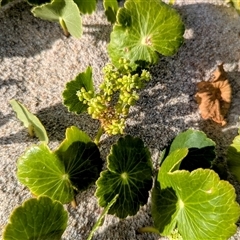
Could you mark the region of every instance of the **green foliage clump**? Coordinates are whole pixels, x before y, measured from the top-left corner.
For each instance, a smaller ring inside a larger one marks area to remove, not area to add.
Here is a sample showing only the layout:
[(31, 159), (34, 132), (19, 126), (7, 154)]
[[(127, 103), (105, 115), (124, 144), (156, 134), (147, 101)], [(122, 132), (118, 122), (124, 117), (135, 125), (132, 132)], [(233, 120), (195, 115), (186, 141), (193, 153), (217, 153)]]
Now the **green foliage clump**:
[(98, 119), (101, 123), (101, 125), (105, 132), (111, 135), (118, 134), (123, 134), (124, 131), (126, 118), (129, 112), (130, 107), (134, 105), (139, 98), (137, 90), (144, 88), (146, 82), (147, 82), (151, 79), (149, 71), (144, 69), (139, 72), (133, 72), (130, 66), (128, 61), (124, 59), (120, 59), (121, 67), (117, 68), (110, 64), (106, 65), (103, 69), (104, 75), (104, 80), (100, 87), (100, 91), (97, 93), (95, 93), (91, 90), (87, 91), (83, 86), (77, 93), (77, 96), (82, 103), (88, 105), (87, 111), (93, 119)]
[[(139, 98), (139, 92), (151, 78), (149, 67), (157, 62), (159, 54), (170, 56), (177, 52), (183, 41), (184, 25), (179, 14), (168, 5), (159, 0), (142, 1), (138, 0), (127, 0), (122, 8), (118, 8), (117, 0), (104, 0), (103, 4), (108, 20), (114, 24), (113, 30), (108, 48), (111, 62), (103, 68), (104, 77), (103, 81), (99, 87), (99, 91), (95, 91), (92, 76), (92, 68), (88, 67), (84, 72), (78, 74), (75, 79), (67, 83), (63, 95), (64, 103), (70, 111), (77, 113), (87, 112), (92, 118), (100, 121), (101, 125), (94, 141), (85, 133), (73, 126), (66, 129), (66, 137), (54, 152), (47, 146), (48, 142), (47, 134), (40, 121), (21, 104), (13, 100), (11, 104), (20, 119), (26, 127), (33, 129), (35, 133), (43, 143), (29, 147), (19, 159), (17, 165), (18, 169), (17, 174), (19, 181), (28, 187), (32, 193), (41, 197), (27, 201), (14, 211), (4, 231), (4, 240), (15, 239), (23, 240), (42, 239), (59, 240), (66, 227), (67, 214), (62, 205), (74, 200), (76, 192), (86, 189), (89, 185), (95, 182), (97, 186), (95, 195), (98, 199), (98, 203), (104, 209), (88, 238), (90, 240), (96, 230), (102, 223), (106, 214), (112, 214), (122, 218), (136, 214), (141, 206), (147, 203), (153, 180), (153, 169), (150, 152), (141, 139), (129, 135), (120, 138), (112, 147), (107, 159), (107, 169), (101, 172), (103, 164), (98, 145), (101, 134), (105, 132), (111, 135), (124, 133), (125, 124), (130, 108)], [(215, 143), (200, 131), (188, 130), (179, 134), (165, 150), (155, 183), (151, 201), (154, 226), (142, 228), (141, 232), (148, 231), (167, 236), (171, 239), (189, 239), (194, 240), (217, 239), (228, 239), (236, 230), (236, 222), (240, 215), (240, 208), (236, 201), (236, 195), (233, 187), (229, 182), (221, 180), (215, 172), (209, 169), (216, 157), (215, 150)], [(66, 35), (70, 34), (76, 37), (80, 37), (82, 33), (81, 14), (92, 13), (97, 5), (95, 0), (84, 1), (80, 0), (28, 0), (34, 7), (32, 11), (34, 15), (50, 21), (59, 21)], [(228, 150), (229, 168), (239, 180), (240, 171), (239, 156), (240, 143), (238, 135)], [(1, 5), (11, 0), (0, 1)], [(32, 227), (31, 222), (37, 223)], [(22, 235), (16, 235), (20, 231)]]

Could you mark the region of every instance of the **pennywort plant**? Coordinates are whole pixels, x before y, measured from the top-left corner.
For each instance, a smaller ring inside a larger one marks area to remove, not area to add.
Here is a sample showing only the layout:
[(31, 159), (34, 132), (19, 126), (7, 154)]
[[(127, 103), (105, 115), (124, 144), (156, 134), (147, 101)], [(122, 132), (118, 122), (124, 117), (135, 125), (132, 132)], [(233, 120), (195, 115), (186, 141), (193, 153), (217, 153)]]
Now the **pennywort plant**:
[[(159, 160), (160, 164), (157, 175), (154, 181), (152, 161), (150, 152), (141, 139), (124, 134), (125, 123), (130, 107), (134, 105), (139, 98), (139, 92), (151, 78), (149, 68), (163, 55), (168, 56), (176, 53), (183, 41), (184, 26), (178, 13), (168, 5), (159, 0), (142, 1), (138, 0), (127, 0), (122, 8), (118, 8), (116, 1), (104, 1), (104, 6), (110, 21), (114, 24), (108, 47), (108, 51), (111, 61), (103, 69), (103, 83), (95, 90), (92, 75), (92, 68), (88, 67), (74, 79), (66, 84), (66, 88), (63, 92), (63, 101), (70, 111), (79, 114), (86, 112), (94, 119), (100, 120), (100, 127), (94, 139), (89, 138), (88, 134), (73, 126), (66, 129), (65, 139), (53, 150), (49, 148), (45, 129), (37, 118), (32, 114), (19, 102), (12, 100), (11, 104), (18, 117), (28, 129), (38, 137), (41, 143), (29, 147), (17, 161), (17, 179), (30, 190), (38, 198), (28, 200), (14, 210), (3, 233), (3, 240), (22, 239), (60, 239), (66, 227), (67, 214), (62, 205), (70, 202), (76, 207), (75, 197), (78, 192), (86, 189), (91, 184), (96, 183), (96, 189), (95, 196), (100, 207), (105, 208), (89, 235), (88, 240), (92, 239), (94, 233), (103, 222), (106, 214), (112, 214), (122, 219), (136, 214), (141, 206), (146, 204), (152, 189), (151, 208), (154, 225), (141, 228), (138, 232), (151, 232), (174, 239), (189, 239), (193, 240), (218, 239), (227, 239), (236, 232), (236, 223), (240, 215), (240, 208), (236, 201), (236, 195), (233, 187), (229, 182), (221, 180), (213, 169), (213, 165), (216, 158), (215, 143), (201, 131), (189, 130), (179, 134), (163, 152)], [(62, 5), (57, 11), (58, 16), (51, 19), (59, 19), (71, 31), (64, 16), (69, 11), (67, 1), (61, 5), (59, 0), (54, 0), (36, 8), (34, 12), (55, 14), (53, 10)], [(103, 133), (110, 135), (123, 134), (116, 143), (112, 145), (106, 160), (106, 169), (102, 170), (103, 166), (103, 161), (100, 156), (101, 149), (100, 142)], [(23, 229), (23, 235), (18, 235), (19, 229)], [(72, 6), (79, 1), (70, 0)], [(50, 222), (44, 220), (48, 216)], [(73, 23), (72, 27), (78, 26)]]
[(178, 13), (168, 5), (158, 0), (152, 0), (144, 3), (139, 0), (127, 0), (123, 7), (118, 10), (115, 23), (110, 38), (110, 42), (108, 46), (108, 52), (112, 61), (103, 68), (104, 80), (100, 87), (100, 91), (96, 91), (93, 86), (92, 70), (89, 66), (85, 72), (81, 73), (74, 79), (66, 84), (66, 88), (63, 94), (64, 103), (70, 111), (77, 113), (87, 112), (95, 119), (99, 120), (101, 124), (98, 137), (94, 140), (98, 143), (101, 133), (105, 132), (109, 134), (124, 134), (125, 121), (130, 108), (138, 100), (139, 96), (137, 91), (143, 88), (150, 79), (149, 67), (156, 63), (160, 54), (167, 56), (172, 55), (176, 52), (183, 42), (184, 25)]

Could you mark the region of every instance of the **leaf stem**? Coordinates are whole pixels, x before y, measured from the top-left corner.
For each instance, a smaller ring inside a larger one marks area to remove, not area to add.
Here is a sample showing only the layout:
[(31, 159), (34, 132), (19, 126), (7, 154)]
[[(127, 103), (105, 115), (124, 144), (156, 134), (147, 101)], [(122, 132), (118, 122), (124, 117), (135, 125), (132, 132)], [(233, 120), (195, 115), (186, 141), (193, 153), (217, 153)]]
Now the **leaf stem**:
[(68, 37), (70, 36), (70, 33), (69, 33), (66, 25), (63, 19), (61, 18), (59, 18), (59, 22), (63, 30), (65, 36)]
[(74, 209), (75, 207), (76, 209), (77, 205), (75, 198), (71, 201), (71, 205)]
[(87, 239), (87, 240), (91, 240), (94, 234), (98, 228), (102, 225), (106, 214), (108, 214), (108, 212), (111, 207), (116, 201), (119, 195), (117, 194), (108, 204), (102, 213), (97, 221), (94, 225), (93, 228), (90, 233)]
[(138, 231), (137, 229), (138, 233), (144, 233), (148, 232), (155, 233), (159, 235), (160, 235), (160, 232), (155, 228), (151, 226), (146, 226), (148, 227), (143, 227), (138, 229)]
[(94, 140), (95, 144), (98, 145), (101, 137), (103, 133), (103, 128), (101, 127), (99, 127), (97, 134)]

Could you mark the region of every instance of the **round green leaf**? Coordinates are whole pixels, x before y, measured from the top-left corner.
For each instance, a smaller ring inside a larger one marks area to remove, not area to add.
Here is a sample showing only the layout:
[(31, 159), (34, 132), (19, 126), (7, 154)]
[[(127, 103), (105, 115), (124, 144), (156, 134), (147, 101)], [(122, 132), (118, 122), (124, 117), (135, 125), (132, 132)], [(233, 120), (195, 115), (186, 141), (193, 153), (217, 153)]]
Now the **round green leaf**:
[(87, 188), (91, 184), (95, 182), (98, 178), (102, 168), (102, 161), (100, 157), (100, 153), (95, 143), (91, 142), (86, 143), (77, 141), (71, 144), (68, 149), (64, 152), (59, 152), (61, 151), (55, 152), (64, 164), (66, 172), (73, 187), (78, 190), (83, 190)]
[(110, 44), (108, 46), (108, 52), (113, 63), (117, 66), (120, 58), (130, 59), (133, 67), (136, 67), (136, 63), (143, 61), (152, 64), (157, 62), (158, 58), (158, 53), (167, 56), (175, 54), (183, 42), (184, 25), (183, 24), (180, 15), (173, 8), (161, 1), (157, 0), (141, 1), (143, 0), (127, 0), (125, 3), (123, 8), (120, 8), (117, 14), (117, 22), (114, 27), (111, 36)]
[(43, 196), (36, 199), (30, 199), (24, 202), (22, 206), (17, 207), (12, 213), (8, 224), (5, 228), (3, 234), (3, 240), (60, 240), (62, 235), (65, 230), (67, 226), (68, 214), (64, 209), (62, 204), (57, 201), (54, 201), (49, 198), (45, 196)]
[(181, 162), (181, 166), (180, 164), (179, 169), (184, 169), (190, 171), (192, 171), (198, 168), (210, 168), (212, 165), (213, 160), (216, 158), (215, 147), (215, 142), (208, 138), (204, 132), (196, 130), (192, 130), (190, 129), (177, 135), (171, 144), (170, 146), (171, 147), (166, 149), (166, 153), (164, 154), (165, 156), (169, 154), (178, 149), (184, 148), (188, 148), (189, 150), (187, 156)]
[(68, 110), (74, 112), (78, 114), (86, 111), (88, 107), (88, 105), (80, 101), (77, 95), (77, 91), (79, 91), (83, 86), (87, 91), (91, 90), (94, 91), (92, 75), (92, 69), (93, 68), (89, 67), (83, 72), (78, 74), (75, 79), (67, 83), (65, 89), (63, 93), (64, 105), (68, 107)]
[(172, 187), (167, 187), (161, 190), (160, 186), (158, 181), (156, 181), (152, 192), (151, 207), (152, 216), (154, 221), (154, 225), (157, 229), (159, 233), (162, 233), (167, 236), (171, 234), (175, 228), (176, 226), (177, 206), (178, 198), (175, 192)]
[(48, 143), (49, 140), (48, 139), (47, 133), (44, 127), (39, 119), (33, 114), (23, 105), (17, 101), (13, 99), (10, 102), (11, 105), (13, 109), (17, 115), (17, 118), (23, 123), (26, 128), (28, 128), (30, 135), (36, 135), (39, 139), (41, 141)]
[(75, 135), (74, 134), (74, 127), (66, 131), (67, 136), (56, 152), (51, 152), (47, 146), (43, 144), (39, 146), (34, 145), (21, 156), (18, 161), (18, 170), (17, 175), (20, 182), (28, 187), (34, 195), (46, 195), (63, 203), (67, 203), (74, 199), (74, 190), (82, 190), (88, 187), (92, 183), (96, 181), (102, 168), (102, 161), (100, 157), (100, 153), (96, 145), (92, 142), (71, 141), (75, 138), (66, 139), (70, 136), (76, 137), (79, 133), (83, 139), (87, 140), (87, 138), (84, 134), (79, 132)]
[(38, 17), (45, 20), (54, 21), (59, 21), (64, 30), (67, 31), (73, 36), (77, 38), (80, 38), (82, 34), (82, 20), (77, 4), (72, 0), (54, 0), (49, 3), (44, 4), (40, 6), (37, 6), (32, 9), (32, 13), (33, 13), (35, 17)]
[(215, 147), (215, 145), (216, 145), (214, 141), (207, 137), (205, 133), (201, 131), (189, 129), (190, 130), (188, 130), (177, 135), (171, 144), (170, 150), (169, 153), (181, 148), (198, 148), (198, 149), (206, 147), (211, 147), (209, 146)]
[(128, 136), (124, 138), (120, 138), (116, 144), (112, 146), (110, 155), (108, 157), (108, 170), (103, 171), (96, 183), (97, 187), (96, 195), (100, 206), (106, 207), (111, 200), (118, 194), (119, 196), (117, 200), (109, 210), (108, 213), (113, 214), (121, 218), (125, 218), (129, 215), (135, 215), (139, 209), (140, 205), (146, 204), (148, 197), (148, 192), (152, 186), (152, 166), (150, 154), (141, 139)]
[(20, 182), (28, 187), (33, 194), (37, 196), (42, 195), (46, 195), (50, 197), (55, 200), (58, 200), (63, 203), (67, 203), (74, 199), (74, 195), (73, 188), (72, 188), (69, 175), (65, 170), (64, 162), (60, 161), (56, 154), (52, 153), (49, 148), (44, 143), (39, 146), (35, 145), (31, 147), (18, 159), (17, 166), (17, 176)]
[[(165, 160), (158, 174), (158, 180), (160, 184), (160, 188), (154, 190), (153, 199), (153, 206), (152, 213), (155, 225), (161, 234), (168, 236), (177, 227), (179, 232), (184, 239), (198, 240), (213, 239), (227, 239), (236, 232), (236, 226), (235, 224), (240, 215), (240, 208), (236, 201), (236, 196), (234, 188), (229, 182), (220, 180), (218, 176), (214, 171), (206, 169), (198, 169), (191, 172), (183, 170), (177, 170), (177, 167), (188, 151), (186, 148), (174, 151)], [(162, 202), (165, 207), (161, 206)]]

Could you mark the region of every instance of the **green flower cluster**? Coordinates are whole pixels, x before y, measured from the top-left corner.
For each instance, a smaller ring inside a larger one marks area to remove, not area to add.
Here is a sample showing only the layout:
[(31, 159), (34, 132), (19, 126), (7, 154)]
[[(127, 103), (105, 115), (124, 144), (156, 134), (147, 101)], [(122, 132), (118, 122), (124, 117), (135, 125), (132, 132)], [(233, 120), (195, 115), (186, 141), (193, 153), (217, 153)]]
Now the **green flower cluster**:
[(80, 101), (88, 105), (87, 111), (92, 117), (92, 118), (100, 120), (102, 128), (104, 129), (104, 131), (111, 135), (119, 134), (123, 134), (126, 118), (129, 112), (130, 107), (134, 105), (139, 98), (137, 90), (142, 89), (145, 85), (151, 78), (149, 71), (145, 70), (140, 70), (140, 72), (133, 72), (130, 66), (128, 61), (124, 59), (120, 59), (119, 62), (122, 65), (118, 68), (117, 68), (111, 64), (107, 64), (103, 69), (104, 75), (104, 80), (100, 87), (100, 91), (96, 94), (92, 91), (86, 91), (85, 88), (81, 88), (77, 93), (77, 95)]

